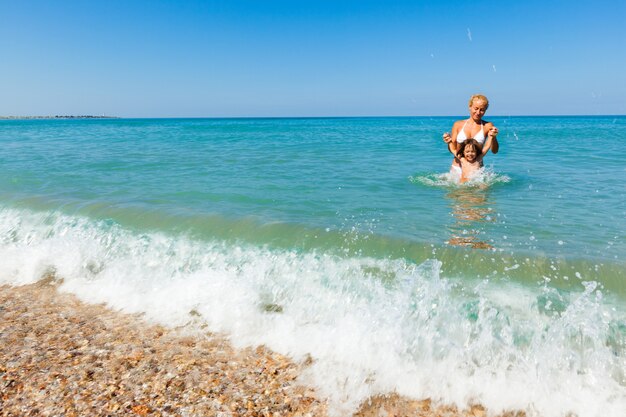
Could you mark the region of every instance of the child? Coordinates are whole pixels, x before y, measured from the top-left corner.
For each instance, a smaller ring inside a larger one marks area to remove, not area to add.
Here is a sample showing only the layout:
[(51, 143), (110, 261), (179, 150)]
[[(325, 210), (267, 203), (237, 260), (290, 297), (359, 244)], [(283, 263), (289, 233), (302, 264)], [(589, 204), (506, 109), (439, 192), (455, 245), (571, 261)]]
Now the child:
[(460, 164), (460, 169), (457, 168), (456, 172), (460, 172), (460, 182), (463, 183), (468, 181), (483, 165), (483, 156), (490, 150), (492, 143), (492, 135), (488, 135), (487, 139), (482, 147), (476, 139), (469, 139), (460, 144), (455, 156), (455, 163)]

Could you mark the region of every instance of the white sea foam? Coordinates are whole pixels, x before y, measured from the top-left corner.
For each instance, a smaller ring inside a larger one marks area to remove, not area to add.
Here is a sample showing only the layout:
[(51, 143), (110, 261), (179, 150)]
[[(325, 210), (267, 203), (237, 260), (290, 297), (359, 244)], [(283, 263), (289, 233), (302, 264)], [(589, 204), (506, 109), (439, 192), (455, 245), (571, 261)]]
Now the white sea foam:
[(305, 382), (313, 383), (330, 401), (332, 412), (338, 415), (353, 410), (370, 395), (394, 391), (416, 398), (430, 397), (462, 406), (479, 401), (491, 410), (522, 409), (532, 416), (558, 417), (572, 412), (580, 416), (622, 416), (626, 406), (626, 318), (622, 305), (610, 305), (594, 282), (586, 282), (579, 292), (563, 293), (546, 286), (529, 287), (520, 285), (441, 276), (441, 261), (433, 260), (417, 265), (404, 261), (358, 257), (342, 258), (322, 253), (306, 253), (194, 240), (181, 236), (132, 232), (114, 224), (55, 214), (36, 213), (6, 209), (0, 211), (0, 282), (18, 285), (36, 281), (47, 271), (53, 270), (65, 280), (60, 289), (74, 293), (87, 302), (105, 302), (113, 308), (129, 312), (144, 312), (148, 318), (174, 327), (192, 321), (191, 310), (198, 312), (211, 331), (225, 333), (238, 346), (262, 344), (300, 360), (309, 354), (315, 359), (303, 376)]
[(460, 176), (452, 172), (442, 173), (435, 173), (411, 176), (409, 179), (412, 183), (420, 184), (432, 187), (454, 188), (461, 187), (486, 186), (491, 186), (497, 184), (510, 182), (512, 180), (507, 175), (499, 174), (488, 168), (483, 168), (475, 173), (466, 183), (460, 183)]

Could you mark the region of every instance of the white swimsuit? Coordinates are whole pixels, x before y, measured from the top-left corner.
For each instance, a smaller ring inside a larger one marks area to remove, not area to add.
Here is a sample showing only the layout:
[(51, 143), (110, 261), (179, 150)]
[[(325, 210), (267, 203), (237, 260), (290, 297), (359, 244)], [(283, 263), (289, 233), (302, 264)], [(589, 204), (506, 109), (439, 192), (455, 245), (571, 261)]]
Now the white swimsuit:
[[(478, 143), (482, 145), (485, 141), (485, 137), (483, 129), (483, 123), (481, 120), (481, 128), (479, 132), (473, 137)], [(464, 130), (468, 122), (469, 121), (466, 121), (463, 127), (457, 135), (456, 141), (459, 143), (462, 143), (467, 140), (467, 137)]]

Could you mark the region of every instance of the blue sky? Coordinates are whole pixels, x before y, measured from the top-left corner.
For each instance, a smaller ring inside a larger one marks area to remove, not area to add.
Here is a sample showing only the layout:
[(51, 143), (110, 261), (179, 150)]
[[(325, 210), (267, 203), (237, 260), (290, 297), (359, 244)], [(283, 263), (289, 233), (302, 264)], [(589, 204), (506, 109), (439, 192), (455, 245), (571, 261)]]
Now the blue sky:
[(160, 117), (465, 115), (469, 95), (481, 91), (491, 99), (490, 115), (626, 114), (626, 0), (584, 2), (572, 1), (391, 1), (269, 1), (138, 1), (28, 1), (0, 0), (0, 115), (104, 114), (128, 117)]

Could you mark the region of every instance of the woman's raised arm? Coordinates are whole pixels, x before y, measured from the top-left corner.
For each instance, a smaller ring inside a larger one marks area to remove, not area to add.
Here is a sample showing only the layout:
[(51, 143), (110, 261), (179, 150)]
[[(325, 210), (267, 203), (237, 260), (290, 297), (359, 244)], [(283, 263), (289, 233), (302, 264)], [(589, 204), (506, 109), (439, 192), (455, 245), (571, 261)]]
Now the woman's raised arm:
[(498, 130), (492, 123), (488, 133), (488, 138), (492, 138), (491, 145), (491, 150), (493, 154), (497, 154), (499, 150), (499, 144), (497, 138)]

